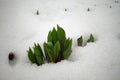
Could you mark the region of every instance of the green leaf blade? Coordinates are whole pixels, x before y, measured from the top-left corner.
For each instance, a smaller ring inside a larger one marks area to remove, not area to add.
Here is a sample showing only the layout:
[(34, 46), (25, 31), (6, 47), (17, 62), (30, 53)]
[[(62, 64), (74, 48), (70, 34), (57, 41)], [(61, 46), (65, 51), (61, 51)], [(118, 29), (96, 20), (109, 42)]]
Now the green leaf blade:
[(52, 43), (44, 43), (44, 49), (46, 56), (46, 58), (48, 62), (54, 62), (54, 56), (53, 51), (53, 47), (51, 46), (54, 46), (50, 44)]
[(64, 30), (58, 25), (57, 26), (57, 35), (58, 39), (60, 42), (61, 46), (63, 46), (65, 42), (66, 38), (66, 35)]
[(59, 56), (60, 50), (61, 50), (59, 41), (57, 41), (54, 46), (54, 51), (55, 61), (54, 59), (55, 63), (58, 58), (58, 54)]
[(47, 42), (52, 42), (52, 33), (53, 32), (49, 31), (47, 39)]
[(53, 28), (52, 33), (52, 42), (54, 45), (57, 41), (57, 32), (55, 28)]
[(39, 49), (37, 45), (35, 44), (34, 48), (34, 52), (36, 59), (38, 65), (42, 65), (44, 63), (42, 54)]
[(77, 39), (77, 42), (78, 46), (82, 46), (83, 42), (83, 40), (82, 35), (81, 37)]
[(94, 38), (92, 34), (91, 34), (87, 42), (94, 42)]
[(71, 49), (72, 45), (72, 39), (68, 40), (70, 39), (68, 39), (65, 46), (66, 46), (64, 49), (63, 55), (63, 59), (68, 59), (68, 58), (70, 55), (72, 51)]
[(28, 51), (27, 50), (28, 54), (28, 57), (31, 62), (34, 63), (36, 62), (35, 57), (30, 47)]

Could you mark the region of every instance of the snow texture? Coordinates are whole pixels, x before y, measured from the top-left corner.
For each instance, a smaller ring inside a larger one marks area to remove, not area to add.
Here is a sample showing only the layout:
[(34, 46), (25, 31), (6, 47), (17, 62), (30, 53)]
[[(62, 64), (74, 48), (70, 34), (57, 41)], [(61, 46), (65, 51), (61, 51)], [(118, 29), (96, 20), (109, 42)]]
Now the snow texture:
[[(120, 0), (0, 0), (0, 80), (120, 80)], [(46, 41), (48, 32), (50, 29), (51, 31), (54, 25), (55, 28), (58, 23), (61, 27), (63, 27), (66, 32), (67, 36), (73, 38), (72, 54), (70, 55), (69, 60), (64, 60), (60, 62), (55, 64), (53, 63), (46, 63), (41, 66), (38, 66), (34, 64), (31, 64), (29, 60), (28, 59), (26, 50), (34, 45), (34, 42), (38, 43), (42, 46), (44, 41)], [(8, 59), (8, 55), (10, 52), (14, 52), (16, 57), (15, 62), (11, 64)], [(77, 44), (77, 40), (82, 34), (84, 41), (84, 46), (82, 47), (78, 47)], [(93, 43), (86, 43), (91, 33), (93, 34), (95, 38), (95, 42)], [(36, 15), (37, 10), (39, 10), (40, 15)], [(87, 11), (89, 7), (90, 11)]]

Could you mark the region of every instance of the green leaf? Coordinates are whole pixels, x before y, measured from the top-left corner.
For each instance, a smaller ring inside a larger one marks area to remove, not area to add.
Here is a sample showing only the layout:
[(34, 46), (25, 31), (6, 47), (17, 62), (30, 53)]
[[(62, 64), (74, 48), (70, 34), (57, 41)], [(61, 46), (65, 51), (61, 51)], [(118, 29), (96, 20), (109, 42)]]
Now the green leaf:
[(54, 63), (57, 59), (60, 51), (61, 50), (59, 41), (57, 41), (54, 46), (54, 56), (55, 58)]
[(55, 28), (53, 28), (52, 33), (52, 41), (54, 45), (57, 41), (57, 32)]
[(62, 52), (67, 49), (67, 46), (68, 48), (70, 38), (68, 38), (65, 42), (63, 47), (63, 51)]
[(47, 42), (52, 42), (52, 33), (53, 32), (49, 31), (47, 39)]
[(53, 43), (51, 42), (47, 42), (49, 43), (46, 43), (48, 48), (50, 48), (52, 51), (53, 47)]
[(45, 54), (45, 57), (48, 62), (50, 62), (50, 60), (48, 54), (47, 48), (47, 44), (48, 43), (44, 42), (43, 46)]
[(81, 37), (77, 39), (78, 46), (82, 46), (83, 42), (83, 40), (82, 35)]
[(31, 62), (34, 63), (36, 62), (35, 57), (30, 47), (28, 51), (27, 50), (28, 54), (28, 57)]
[(72, 45), (72, 39), (70, 40), (68, 39), (65, 45), (64, 51), (63, 54), (63, 59), (68, 59), (68, 58), (70, 55), (72, 51), (71, 49)]
[(94, 38), (92, 34), (91, 34), (87, 42), (94, 42)]
[(50, 62), (54, 62), (54, 58), (53, 47), (51, 46), (53, 46), (50, 42), (48, 43), (44, 43), (44, 49), (46, 56), (47, 61)]
[(41, 48), (39, 44), (37, 44), (38, 50), (39, 48), (40, 53), (42, 53), (41, 55), (43, 55), (42, 48)]
[(44, 57), (42, 49), (38, 43), (37, 46), (41, 54), (40, 54), (44, 60)]
[(40, 65), (44, 63), (42, 54), (37, 45), (35, 43), (34, 45), (33, 49), (34, 47), (34, 52), (36, 59), (38, 65)]
[(63, 46), (65, 42), (66, 38), (66, 35), (64, 30), (58, 25), (57, 26), (57, 35), (58, 39), (60, 42), (61, 46)]

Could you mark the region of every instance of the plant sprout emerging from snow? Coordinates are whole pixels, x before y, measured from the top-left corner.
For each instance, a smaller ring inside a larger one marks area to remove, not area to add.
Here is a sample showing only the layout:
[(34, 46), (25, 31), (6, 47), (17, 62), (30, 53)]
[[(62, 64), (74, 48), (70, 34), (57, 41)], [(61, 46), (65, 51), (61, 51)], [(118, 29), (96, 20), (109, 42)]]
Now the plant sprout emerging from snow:
[(82, 36), (78, 38), (77, 41), (78, 46), (82, 46), (83, 42), (83, 40)]
[(109, 8), (112, 8), (112, 6), (109, 6)]
[(94, 38), (92, 34), (91, 34), (87, 42), (94, 42)]
[(36, 15), (39, 15), (39, 11), (37, 9)]
[(52, 31), (49, 31), (47, 40), (47, 44), (45, 41), (44, 45), (44, 49), (46, 56), (47, 61), (50, 62), (55, 62), (55, 63), (65, 59), (68, 59), (69, 55), (70, 56), (72, 49), (71, 51), (72, 43), (72, 39), (68, 38), (66, 38), (66, 35), (64, 30), (58, 25), (57, 26), (57, 31), (54, 27)]
[(47, 39), (47, 42), (44, 42), (43, 46), (44, 48), (44, 53), (45, 51), (44, 55), (43, 52), (39, 44), (34, 44), (33, 51), (34, 49), (34, 53), (30, 47), (29, 50), (26, 52), (28, 52), (28, 56), (29, 60), (33, 63), (37, 63), (35, 64), (39, 65), (43, 64), (45, 61), (49, 62), (56, 63), (62, 60), (67, 59), (68, 59), (72, 51), (71, 49), (72, 45), (72, 39), (68, 38), (66, 38), (66, 35), (64, 30), (58, 25), (57, 26), (57, 31), (54, 27), (52, 31), (49, 31)]
[(88, 8), (87, 10), (89, 13), (90, 9), (90, 8)]
[(66, 8), (63, 10), (68, 11), (68, 9)]
[(115, 3), (119, 3), (119, 1), (117, 0), (115, 0)]

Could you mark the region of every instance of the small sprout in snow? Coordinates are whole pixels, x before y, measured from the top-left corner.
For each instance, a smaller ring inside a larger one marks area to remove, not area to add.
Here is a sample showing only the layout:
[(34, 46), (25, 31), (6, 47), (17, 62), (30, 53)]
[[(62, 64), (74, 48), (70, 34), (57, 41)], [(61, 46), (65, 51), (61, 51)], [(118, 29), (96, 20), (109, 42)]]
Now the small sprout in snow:
[(112, 8), (112, 6), (109, 6), (109, 8)]
[(39, 15), (39, 11), (37, 9), (36, 15)]
[(115, 3), (118, 3), (120, 1), (116, 0), (115, 1)]
[(90, 8), (88, 8), (87, 10), (89, 13), (90, 9)]
[(67, 7), (66, 9), (65, 7), (65, 11), (68, 11)]
[(91, 34), (87, 42), (94, 42), (94, 38), (92, 34)]
[(12, 61), (13, 59), (14, 61), (15, 56), (13, 52), (10, 52), (8, 56), (8, 59)]
[(77, 42), (78, 46), (82, 46), (83, 42), (83, 40), (82, 35), (81, 37), (77, 39)]

